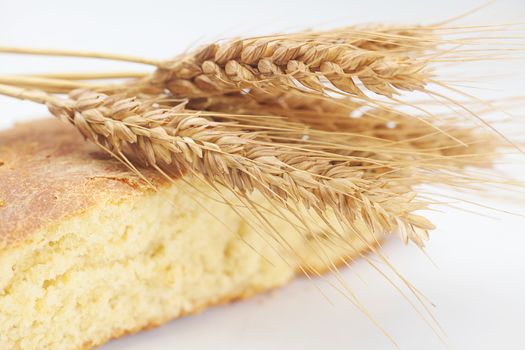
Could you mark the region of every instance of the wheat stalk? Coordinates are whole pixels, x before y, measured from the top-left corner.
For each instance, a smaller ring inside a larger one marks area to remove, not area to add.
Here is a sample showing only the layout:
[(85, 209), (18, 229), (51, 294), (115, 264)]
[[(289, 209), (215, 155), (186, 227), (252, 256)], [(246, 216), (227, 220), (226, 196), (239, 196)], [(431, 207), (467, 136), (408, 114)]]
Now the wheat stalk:
[[(45, 55), (69, 56), (117, 60), (156, 66), (157, 70), (151, 75), (140, 73), (114, 74), (113, 77), (134, 79), (119, 87), (126, 90), (133, 89), (137, 92), (162, 93), (169, 91), (176, 98), (200, 98), (242, 92), (258, 99), (272, 99), (286, 92), (297, 90), (313, 95), (320, 94), (329, 95), (333, 93), (352, 96), (374, 103), (376, 98), (368, 96), (368, 92), (389, 97), (401, 104), (405, 103), (393, 98), (403, 91), (422, 91), (432, 94), (426, 87), (429, 83), (443, 84), (434, 79), (432, 63), (495, 59), (499, 57), (487, 55), (481, 50), (459, 50), (460, 46), (477, 44), (480, 38), (470, 36), (458, 37), (453, 35), (473, 32), (470, 27), (446, 28), (443, 22), (435, 25), (419, 26), (386, 26), (376, 25), (348, 27), (324, 31), (306, 31), (288, 34), (279, 34), (216, 42), (169, 60), (159, 60), (125, 55), (75, 51), (9, 47), (0, 47), (0, 52)], [(107, 78), (113, 75), (101, 72), (100, 74), (83, 74), (59, 75), (54, 77), (62, 80)], [(98, 90), (115, 93), (119, 86), (101, 86)], [(26, 82), (20, 86), (46, 89), (46, 84), (30, 84)], [(54, 87), (53, 81), (49, 81), (49, 92), (68, 92)], [(499, 30), (497, 26), (475, 29), (481, 33), (485, 30)], [(47, 77), (38, 76), (41, 81)]]
[[(370, 230), (392, 231), (398, 228), (419, 245), (431, 225), (412, 213), (419, 205), (404, 197), (416, 183), (428, 181), (432, 176), (418, 170), (442, 170), (445, 162), (456, 168), (478, 161), (482, 149), (474, 147), (471, 128), (446, 132), (433, 121), (401, 114), (367, 97), (366, 92), (392, 97), (400, 91), (425, 90), (425, 85), (433, 79), (429, 65), (441, 51), (434, 48), (440, 41), (434, 34), (435, 27), (376, 27), (365, 28), (351, 27), (327, 31), (307, 31), (298, 33), (256, 37), (216, 43), (166, 61), (88, 52), (7, 48), (0, 48), (4, 52), (65, 55), (120, 60), (157, 66), (153, 75), (138, 75), (139, 79), (113, 85), (78, 82), (75, 78), (94, 79), (97, 75), (79, 76), (67, 79), (63, 76), (39, 77), (0, 77), (0, 82), (64, 93), (77, 86), (90, 90), (75, 90), (65, 100), (46, 93), (3, 86), (0, 93), (45, 104), (52, 114), (75, 125), (82, 133), (136, 171), (136, 166), (130, 159), (136, 157), (163, 172), (169, 170), (178, 175), (198, 174), (211, 184), (219, 183), (243, 197), (256, 190), (287, 210), (293, 210), (288, 203), (296, 202), (324, 217), (326, 210), (332, 210), (344, 224), (350, 226), (359, 218), (367, 223)], [(347, 117), (363, 106), (376, 106), (357, 122)], [(358, 99), (333, 99), (331, 92), (352, 96)], [(393, 122), (400, 127), (391, 133), (384, 122)], [(172, 98), (188, 100), (174, 106), (166, 102)], [(269, 120), (267, 116), (281, 116), (287, 119)], [(434, 175), (444, 181), (454, 182), (445, 176)], [(187, 107), (210, 112), (197, 112)]]
[[(159, 67), (154, 74), (140, 79), (138, 83), (168, 88), (176, 97), (202, 97), (249, 89), (259, 89), (271, 93), (292, 89), (322, 92), (335, 91), (360, 97), (365, 90), (388, 96), (396, 94), (398, 89), (411, 91), (421, 89), (430, 76), (425, 67), (428, 61), (414, 58), (414, 54), (420, 55), (436, 45), (436, 39), (432, 32), (432, 27), (406, 26), (388, 27), (376, 25), (364, 27), (349, 27), (325, 31), (313, 31), (248, 38), (207, 45), (193, 53), (181, 55), (171, 60), (157, 60), (123, 55), (65, 50), (52, 50), (10, 47), (0, 47), (0, 52), (45, 55), (73, 56), (116, 60), (153, 65)], [(332, 87), (326, 87), (325, 81), (331, 82)]]
[[(298, 137), (300, 133), (291, 126), (287, 136), (288, 142), (279, 142), (275, 136), (283, 137), (283, 126), (274, 136), (271, 131), (251, 130), (233, 123), (216, 122), (202, 116), (197, 112), (185, 110), (184, 102), (170, 108), (159, 106), (159, 99), (153, 98), (127, 97), (120, 95), (109, 96), (91, 91), (75, 90), (67, 100), (40, 92), (2, 86), (1, 93), (46, 104), (53, 115), (74, 125), (83, 135), (132, 166), (126, 154), (139, 158), (148, 165), (179, 176), (196, 173), (212, 184), (218, 183), (246, 198), (254, 189), (286, 210), (294, 210), (290, 203), (299, 203), (307, 209), (312, 209), (320, 216), (326, 219), (327, 210), (333, 211), (345, 226), (352, 226), (356, 220), (360, 219), (369, 225), (369, 229), (390, 232), (402, 226), (401, 232), (420, 246), (427, 237), (426, 231), (434, 227), (425, 219), (411, 212), (425, 206), (414, 201), (409, 189), (400, 179), (396, 184), (396, 179), (406, 177), (406, 170), (398, 170), (387, 176), (392, 161), (381, 161), (381, 157), (345, 155), (333, 152), (332, 147), (315, 145), (311, 147)], [(371, 170), (365, 170), (372, 165)]]
[[(431, 76), (426, 59), (417, 59), (402, 52), (384, 50), (376, 51), (372, 45), (366, 50), (344, 41), (326, 40), (321, 33), (311, 33), (312, 39), (291, 36), (236, 40), (220, 44), (210, 44), (191, 54), (181, 56), (163, 63), (148, 82), (153, 85), (161, 85), (166, 88), (175, 96), (183, 96), (192, 98), (210, 96), (253, 89), (264, 91), (271, 94), (292, 89), (322, 93), (333, 91), (354, 96), (363, 96), (365, 90), (389, 97), (401, 90), (409, 91), (422, 90)], [(344, 37), (344, 33), (340, 32), (338, 38)], [(332, 85), (327, 87), (326, 82)]]

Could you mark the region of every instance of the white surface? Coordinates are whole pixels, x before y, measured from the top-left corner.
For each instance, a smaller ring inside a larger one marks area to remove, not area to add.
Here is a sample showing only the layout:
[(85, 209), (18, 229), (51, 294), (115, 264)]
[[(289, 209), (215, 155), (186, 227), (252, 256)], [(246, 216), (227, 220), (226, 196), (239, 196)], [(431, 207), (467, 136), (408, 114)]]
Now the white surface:
[[(319, 25), (341, 25), (366, 21), (417, 22), (441, 20), (479, 5), (481, 1), (378, 1), (219, 1), (66, 1), (4, 1), (0, 2), (0, 45), (8, 45), (88, 49), (158, 57), (169, 57), (195, 43), (230, 36), (255, 32), (261, 33)], [(437, 306), (432, 311), (447, 333), (447, 343), (454, 349), (524, 349), (525, 307), (525, 239), (523, 235), (524, 218), (492, 212), (496, 220), (444, 208), (442, 213), (430, 213), (429, 217), (438, 225), (426, 250), (437, 268), (416, 248), (402, 246), (396, 238), (387, 242), (384, 251), (396, 267)], [(212, 309), (200, 315), (175, 321), (158, 329), (112, 342), (101, 349), (108, 350), (185, 349), (392, 349), (392, 345), (371, 322), (326, 284), (299, 279), (287, 287), (246, 301)], [(348, 283), (377, 320), (403, 349), (444, 349), (443, 345), (403, 298), (365, 262), (361, 261), (342, 272)], [(121, 64), (65, 59), (26, 58), (0, 55), (0, 74), (28, 72), (122, 68)], [(475, 17), (493, 23), (523, 21), (525, 10), (524, 0), (506, 1), (502, 0)], [(0, 97), (0, 128), (43, 114), (44, 108)], [(523, 213), (523, 194), (515, 194), (502, 207)], [(513, 87), (523, 90), (523, 75), (517, 75)], [(521, 74), (525, 72), (523, 63), (512, 62)], [(525, 175), (523, 167), (515, 167), (514, 174)], [(333, 306), (321, 294), (316, 285), (326, 293)], [(501, 90), (502, 86), (490, 86)]]

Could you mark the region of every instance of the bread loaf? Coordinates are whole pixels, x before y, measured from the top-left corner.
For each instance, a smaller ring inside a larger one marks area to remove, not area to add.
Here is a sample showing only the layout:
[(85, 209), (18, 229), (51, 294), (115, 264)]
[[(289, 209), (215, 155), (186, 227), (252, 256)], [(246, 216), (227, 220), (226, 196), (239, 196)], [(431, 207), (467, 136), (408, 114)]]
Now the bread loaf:
[(368, 243), (349, 235), (350, 245), (332, 246), (319, 252), (324, 237), (321, 224), (313, 223), (307, 235), (277, 213), (265, 215), (286, 244), (264, 231), (239, 205), (237, 211), (224, 202), (237, 203), (233, 194), (218, 195), (198, 178), (184, 178), (168, 181), (152, 170), (140, 169), (153, 184), (153, 188), (97, 147), (84, 140), (73, 127), (55, 120), (41, 120), (0, 133), (0, 349), (65, 349), (90, 349), (116, 337), (157, 326), (177, 317), (198, 312), (210, 306), (246, 297), (284, 284), (303, 270), (326, 270), (331, 263), (339, 265), (361, 253), (375, 238), (367, 237)]

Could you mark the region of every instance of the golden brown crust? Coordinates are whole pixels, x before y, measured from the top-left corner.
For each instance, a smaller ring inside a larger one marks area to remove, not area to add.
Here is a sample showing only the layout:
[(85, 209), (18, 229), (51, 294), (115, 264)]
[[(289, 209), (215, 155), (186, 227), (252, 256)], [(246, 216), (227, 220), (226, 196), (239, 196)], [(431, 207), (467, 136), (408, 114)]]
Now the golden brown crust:
[(18, 125), (14, 129), (0, 132), (0, 249), (31, 239), (32, 233), (41, 228), (83, 211), (101, 201), (109, 200), (118, 202), (147, 190), (147, 185), (118, 161), (113, 160), (95, 145), (88, 142), (70, 125), (53, 119), (46, 119)]

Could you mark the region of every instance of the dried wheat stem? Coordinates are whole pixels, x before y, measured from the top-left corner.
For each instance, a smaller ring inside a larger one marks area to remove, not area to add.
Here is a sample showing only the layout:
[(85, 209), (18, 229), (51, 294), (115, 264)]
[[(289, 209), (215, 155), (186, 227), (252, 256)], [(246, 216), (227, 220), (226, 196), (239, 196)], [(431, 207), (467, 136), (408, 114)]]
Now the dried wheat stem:
[(37, 90), (30, 90), (12, 86), (0, 84), (0, 94), (6, 96), (11, 97), (22, 100), (26, 100), (41, 104), (45, 104), (50, 101), (56, 99), (55, 97), (43, 91)]
[(111, 87), (104, 84), (99, 84), (76, 81), (54, 78), (50, 78), (35, 76), (0, 76), (0, 84), (25, 87), (30, 88), (37, 88), (46, 91), (50, 90), (67, 92), (71, 90), (79, 88), (92, 89), (107, 89)]
[(95, 80), (118, 79), (135, 79), (142, 78), (146, 77), (149, 73), (145, 72), (131, 71), (119, 71), (113, 72), (109, 71), (107, 72), (72, 72), (52, 73), (48, 73), (44, 74), (40, 73), (25, 75), (24, 76), (38, 77), (51, 79), (72, 80)]
[(95, 58), (99, 59), (112, 60), (158, 66), (162, 61), (147, 58), (131, 56), (131, 55), (114, 54), (91, 51), (70, 50), (58, 49), (47, 49), (29, 48), (6, 46), (0, 46), (0, 53), (21, 54), (53, 56), (88, 58)]

